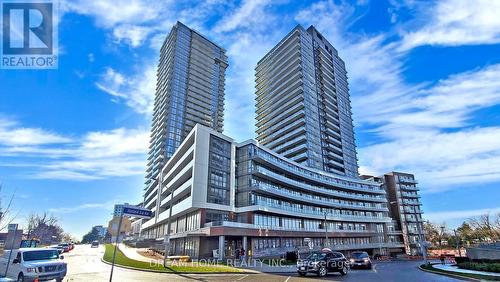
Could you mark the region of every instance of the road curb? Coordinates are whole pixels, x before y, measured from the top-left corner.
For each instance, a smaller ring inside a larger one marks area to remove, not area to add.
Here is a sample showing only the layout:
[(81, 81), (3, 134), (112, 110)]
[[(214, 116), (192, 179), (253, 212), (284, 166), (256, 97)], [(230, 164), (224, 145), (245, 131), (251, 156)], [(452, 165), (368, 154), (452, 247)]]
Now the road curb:
[[(163, 271), (147, 269), (138, 268), (127, 266), (120, 265), (115, 263), (115, 267), (118, 267), (131, 270), (135, 270), (139, 271), (156, 273), (177, 274), (204, 274), (208, 275), (227, 274), (261, 274), (261, 272), (249, 272), (245, 271), (237, 272), (189, 272), (169, 271)], [(104, 258), (101, 258), (101, 261), (107, 265), (111, 265), (111, 263), (107, 261), (104, 260)]]
[[(416, 266), (422, 271), (423, 271), (427, 272), (451, 277), (466, 281), (480, 282), (485, 280), (475, 278), (467, 277), (452, 273), (448, 273), (426, 269), (422, 268), (419, 264), (419, 266)], [(492, 281), (494, 281), (493, 279)]]

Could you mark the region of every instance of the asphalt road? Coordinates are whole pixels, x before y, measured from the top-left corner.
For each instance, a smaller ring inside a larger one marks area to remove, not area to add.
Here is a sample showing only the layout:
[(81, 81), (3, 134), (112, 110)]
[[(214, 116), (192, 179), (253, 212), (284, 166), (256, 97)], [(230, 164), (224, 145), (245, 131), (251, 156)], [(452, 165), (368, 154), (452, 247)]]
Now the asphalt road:
[[(443, 281), (461, 281), (447, 277), (420, 271), (416, 266), (421, 262), (383, 262), (375, 264), (372, 270), (351, 270), (347, 276), (343, 276), (335, 273), (329, 274), (325, 277), (319, 278), (312, 274), (308, 274), (306, 278), (298, 277), (297, 273), (283, 274), (211, 274), (207, 275), (199, 274), (186, 274), (152, 273), (148, 272), (136, 271), (115, 267), (114, 271), (113, 280), (118, 282), (139, 281), (143, 282), (152, 281), (156, 282), (161, 281), (188, 281), (245, 282), (255, 281), (256, 282), (275, 282), (316, 281), (320, 280), (335, 281), (396, 281), (411, 282), (415, 281), (422, 282), (434, 281), (438, 282)], [(73, 251), (65, 254), (65, 260), (68, 264), (68, 273), (64, 281), (90, 281), (94, 282), (103, 281), (109, 281), (110, 266), (100, 261), (105, 250), (102, 246), (98, 248), (92, 248), (88, 245), (77, 245)]]

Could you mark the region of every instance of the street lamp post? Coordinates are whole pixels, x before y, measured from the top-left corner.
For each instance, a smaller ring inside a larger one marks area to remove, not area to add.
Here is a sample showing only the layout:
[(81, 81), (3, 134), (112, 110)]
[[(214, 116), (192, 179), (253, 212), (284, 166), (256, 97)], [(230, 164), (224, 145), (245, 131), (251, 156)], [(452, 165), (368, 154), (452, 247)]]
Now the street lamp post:
[(327, 211), (325, 211), (324, 214), (324, 218), (325, 234), (325, 247), (329, 247), (328, 235), (327, 218)]
[(440, 254), (442, 255), (443, 253), (442, 240), (444, 233), (445, 226), (443, 225), (441, 226), (440, 227), (441, 231), (440, 238)]
[[(170, 198), (169, 215), (167, 221), (167, 232), (165, 236), (165, 249), (164, 262), (164, 266), (167, 267), (167, 259), (169, 254), (170, 248), (170, 243), (171, 223), (172, 214), (173, 202), (173, 191), (174, 190), (170, 189)], [(161, 188), (161, 180), (160, 182), (160, 190)], [(168, 192), (169, 188), (167, 185), (167, 190)]]

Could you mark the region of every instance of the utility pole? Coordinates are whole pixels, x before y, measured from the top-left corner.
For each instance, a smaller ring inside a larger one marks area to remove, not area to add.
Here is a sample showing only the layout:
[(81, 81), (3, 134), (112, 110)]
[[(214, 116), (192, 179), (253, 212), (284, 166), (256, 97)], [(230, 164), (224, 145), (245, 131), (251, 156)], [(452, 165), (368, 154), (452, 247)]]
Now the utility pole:
[(460, 258), (461, 256), (461, 252), (459, 244), (460, 244), (461, 239), (459, 238), (458, 237), (456, 231), (456, 229), (453, 229), (455, 237), (456, 243), (456, 247), (458, 251)]
[(12, 231), (14, 232), (12, 235), (12, 241), (6, 266), (5, 273), (4, 277), (7, 277), (8, 270), (11, 263), (11, 259), (12, 253), (15, 248), (14, 245), (17, 232), (18, 224), (9, 224), (8, 227), (8, 231)]
[(120, 231), (123, 217), (123, 208), (120, 215), (119, 222), (117, 231), (117, 235), (114, 248), (112, 261), (112, 265), (110, 275), (109, 282), (112, 282), (113, 273), (115, 261), (116, 254), (118, 242), (119, 242)]

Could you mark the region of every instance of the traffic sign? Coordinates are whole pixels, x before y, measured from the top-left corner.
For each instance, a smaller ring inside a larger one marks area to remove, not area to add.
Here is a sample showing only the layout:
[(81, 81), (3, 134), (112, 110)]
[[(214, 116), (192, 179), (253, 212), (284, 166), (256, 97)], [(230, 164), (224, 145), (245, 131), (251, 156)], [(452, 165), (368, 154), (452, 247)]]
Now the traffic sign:
[(131, 206), (124, 206), (123, 209), (123, 215), (125, 216), (129, 216), (141, 218), (149, 218), (153, 217), (153, 212), (147, 209), (139, 207)]

